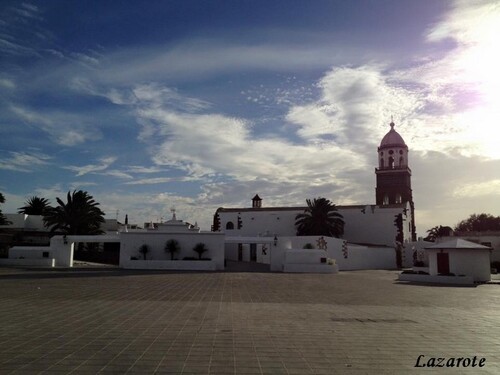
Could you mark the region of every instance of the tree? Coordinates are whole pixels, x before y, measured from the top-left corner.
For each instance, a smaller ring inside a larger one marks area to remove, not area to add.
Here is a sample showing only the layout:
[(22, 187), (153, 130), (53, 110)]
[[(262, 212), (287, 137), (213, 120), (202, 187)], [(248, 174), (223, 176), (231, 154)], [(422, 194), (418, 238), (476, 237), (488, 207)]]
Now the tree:
[(19, 214), (36, 215), (44, 215), (48, 208), (50, 208), (50, 202), (46, 198), (42, 198), (35, 196), (33, 196), (26, 201), (23, 207), (19, 208), (18, 212)]
[(169, 252), (171, 256), (171, 260), (174, 260), (174, 254), (180, 251), (180, 247), (178, 241), (174, 239), (171, 239), (166, 242), (164, 249), (168, 254)]
[(67, 193), (67, 203), (63, 202), (60, 198), (56, 199), (59, 206), (53, 207), (47, 209), (43, 219), (46, 226), (51, 228), (51, 232), (58, 231), (68, 235), (90, 235), (102, 233), (100, 226), (104, 221), (104, 212), (100, 210), (99, 205), (87, 192), (80, 190)]
[[(0, 208), (0, 225), (7, 225), (11, 224), (11, 222), (7, 220)], [(3, 203), (5, 203), (5, 199), (2, 193), (0, 193), (0, 204)]]
[(199, 243), (195, 245), (193, 249), (197, 254), (198, 252), (199, 259), (201, 259), (203, 253), (207, 251), (208, 251), (205, 244), (203, 243)]
[(139, 251), (143, 256), (144, 260), (146, 260), (146, 256), (150, 251), (150, 247), (146, 244), (144, 244), (140, 246)]
[(295, 218), (295, 225), (297, 228), (297, 236), (312, 235), (320, 235), (338, 237), (342, 236), (344, 232), (344, 223), (342, 215), (337, 212), (337, 208), (328, 199), (319, 197), (312, 200), (308, 199), (306, 201), (308, 207), (305, 209), (304, 213), (298, 214)]
[(439, 225), (427, 230), (428, 235), (423, 239), (426, 241), (435, 242), (436, 239), (440, 237), (450, 236), (451, 235), (453, 231), (451, 227), (447, 226), (443, 226)]
[(496, 217), (490, 214), (480, 213), (482, 214), (473, 214), (468, 218), (459, 222), (456, 226), (454, 230), (458, 232), (470, 232), (493, 231), (500, 231), (500, 217)]

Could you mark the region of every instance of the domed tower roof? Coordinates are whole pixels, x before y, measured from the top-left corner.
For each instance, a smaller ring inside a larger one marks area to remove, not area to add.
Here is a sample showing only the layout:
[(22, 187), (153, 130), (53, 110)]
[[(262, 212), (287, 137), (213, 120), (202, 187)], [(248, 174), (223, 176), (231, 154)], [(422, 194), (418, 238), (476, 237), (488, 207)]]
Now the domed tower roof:
[(407, 148), (407, 146), (405, 142), (399, 133), (394, 130), (395, 125), (393, 121), (391, 121), (390, 126), (391, 126), (391, 130), (384, 136), (380, 144), (379, 148), (398, 147), (403, 147)]

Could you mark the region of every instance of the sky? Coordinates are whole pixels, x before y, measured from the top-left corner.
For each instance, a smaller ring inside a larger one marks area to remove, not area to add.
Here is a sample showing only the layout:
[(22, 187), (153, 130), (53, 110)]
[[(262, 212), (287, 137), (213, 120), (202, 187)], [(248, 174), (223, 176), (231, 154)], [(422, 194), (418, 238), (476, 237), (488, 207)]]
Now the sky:
[(418, 235), (436, 225), (453, 226), (473, 213), (500, 215), (500, 47), (500, 5), (497, 1), (369, 0), (337, 1), (266, 0), (74, 1), (3, 1), (0, 9), (0, 190), (6, 198), (3, 213), (14, 213), (33, 194), (54, 201), (74, 189), (86, 190), (99, 202), (107, 218), (138, 223), (170, 219), (172, 207), (180, 218), (209, 230), (217, 207), (249, 207), (256, 192), (263, 200), (263, 206), (302, 206), (307, 198), (324, 197), (339, 205), (375, 203), (375, 173), (377, 148), (393, 116), (396, 128), (408, 145)]

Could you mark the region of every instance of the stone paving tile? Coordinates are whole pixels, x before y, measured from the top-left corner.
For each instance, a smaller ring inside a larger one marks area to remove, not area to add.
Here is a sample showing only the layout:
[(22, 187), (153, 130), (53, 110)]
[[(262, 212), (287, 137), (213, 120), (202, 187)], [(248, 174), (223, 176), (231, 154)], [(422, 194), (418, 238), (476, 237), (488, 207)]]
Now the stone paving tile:
[(486, 363), (484, 368), (424, 368), (425, 373), (448, 374), (500, 374), (500, 285), (482, 285), (475, 288), (433, 287), (395, 283), (396, 273), (391, 271), (342, 272), (336, 275), (308, 275), (269, 273), (206, 273), (144, 272), (116, 270), (98, 271), (21, 270), (0, 268), (0, 374), (42, 374), (60, 373), (83, 374), (134, 374), (138, 373), (179, 374), (381, 374), (422, 373), (422, 369), (414, 367), (418, 357), (485, 357)]

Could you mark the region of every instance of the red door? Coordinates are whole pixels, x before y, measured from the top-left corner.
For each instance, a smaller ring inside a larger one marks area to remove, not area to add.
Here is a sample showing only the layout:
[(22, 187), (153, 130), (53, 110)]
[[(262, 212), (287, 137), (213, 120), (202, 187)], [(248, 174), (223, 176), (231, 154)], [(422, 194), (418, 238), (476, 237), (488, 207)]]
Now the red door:
[(448, 274), (449, 272), (449, 254), (447, 253), (437, 253), (437, 270), (438, 274)]

